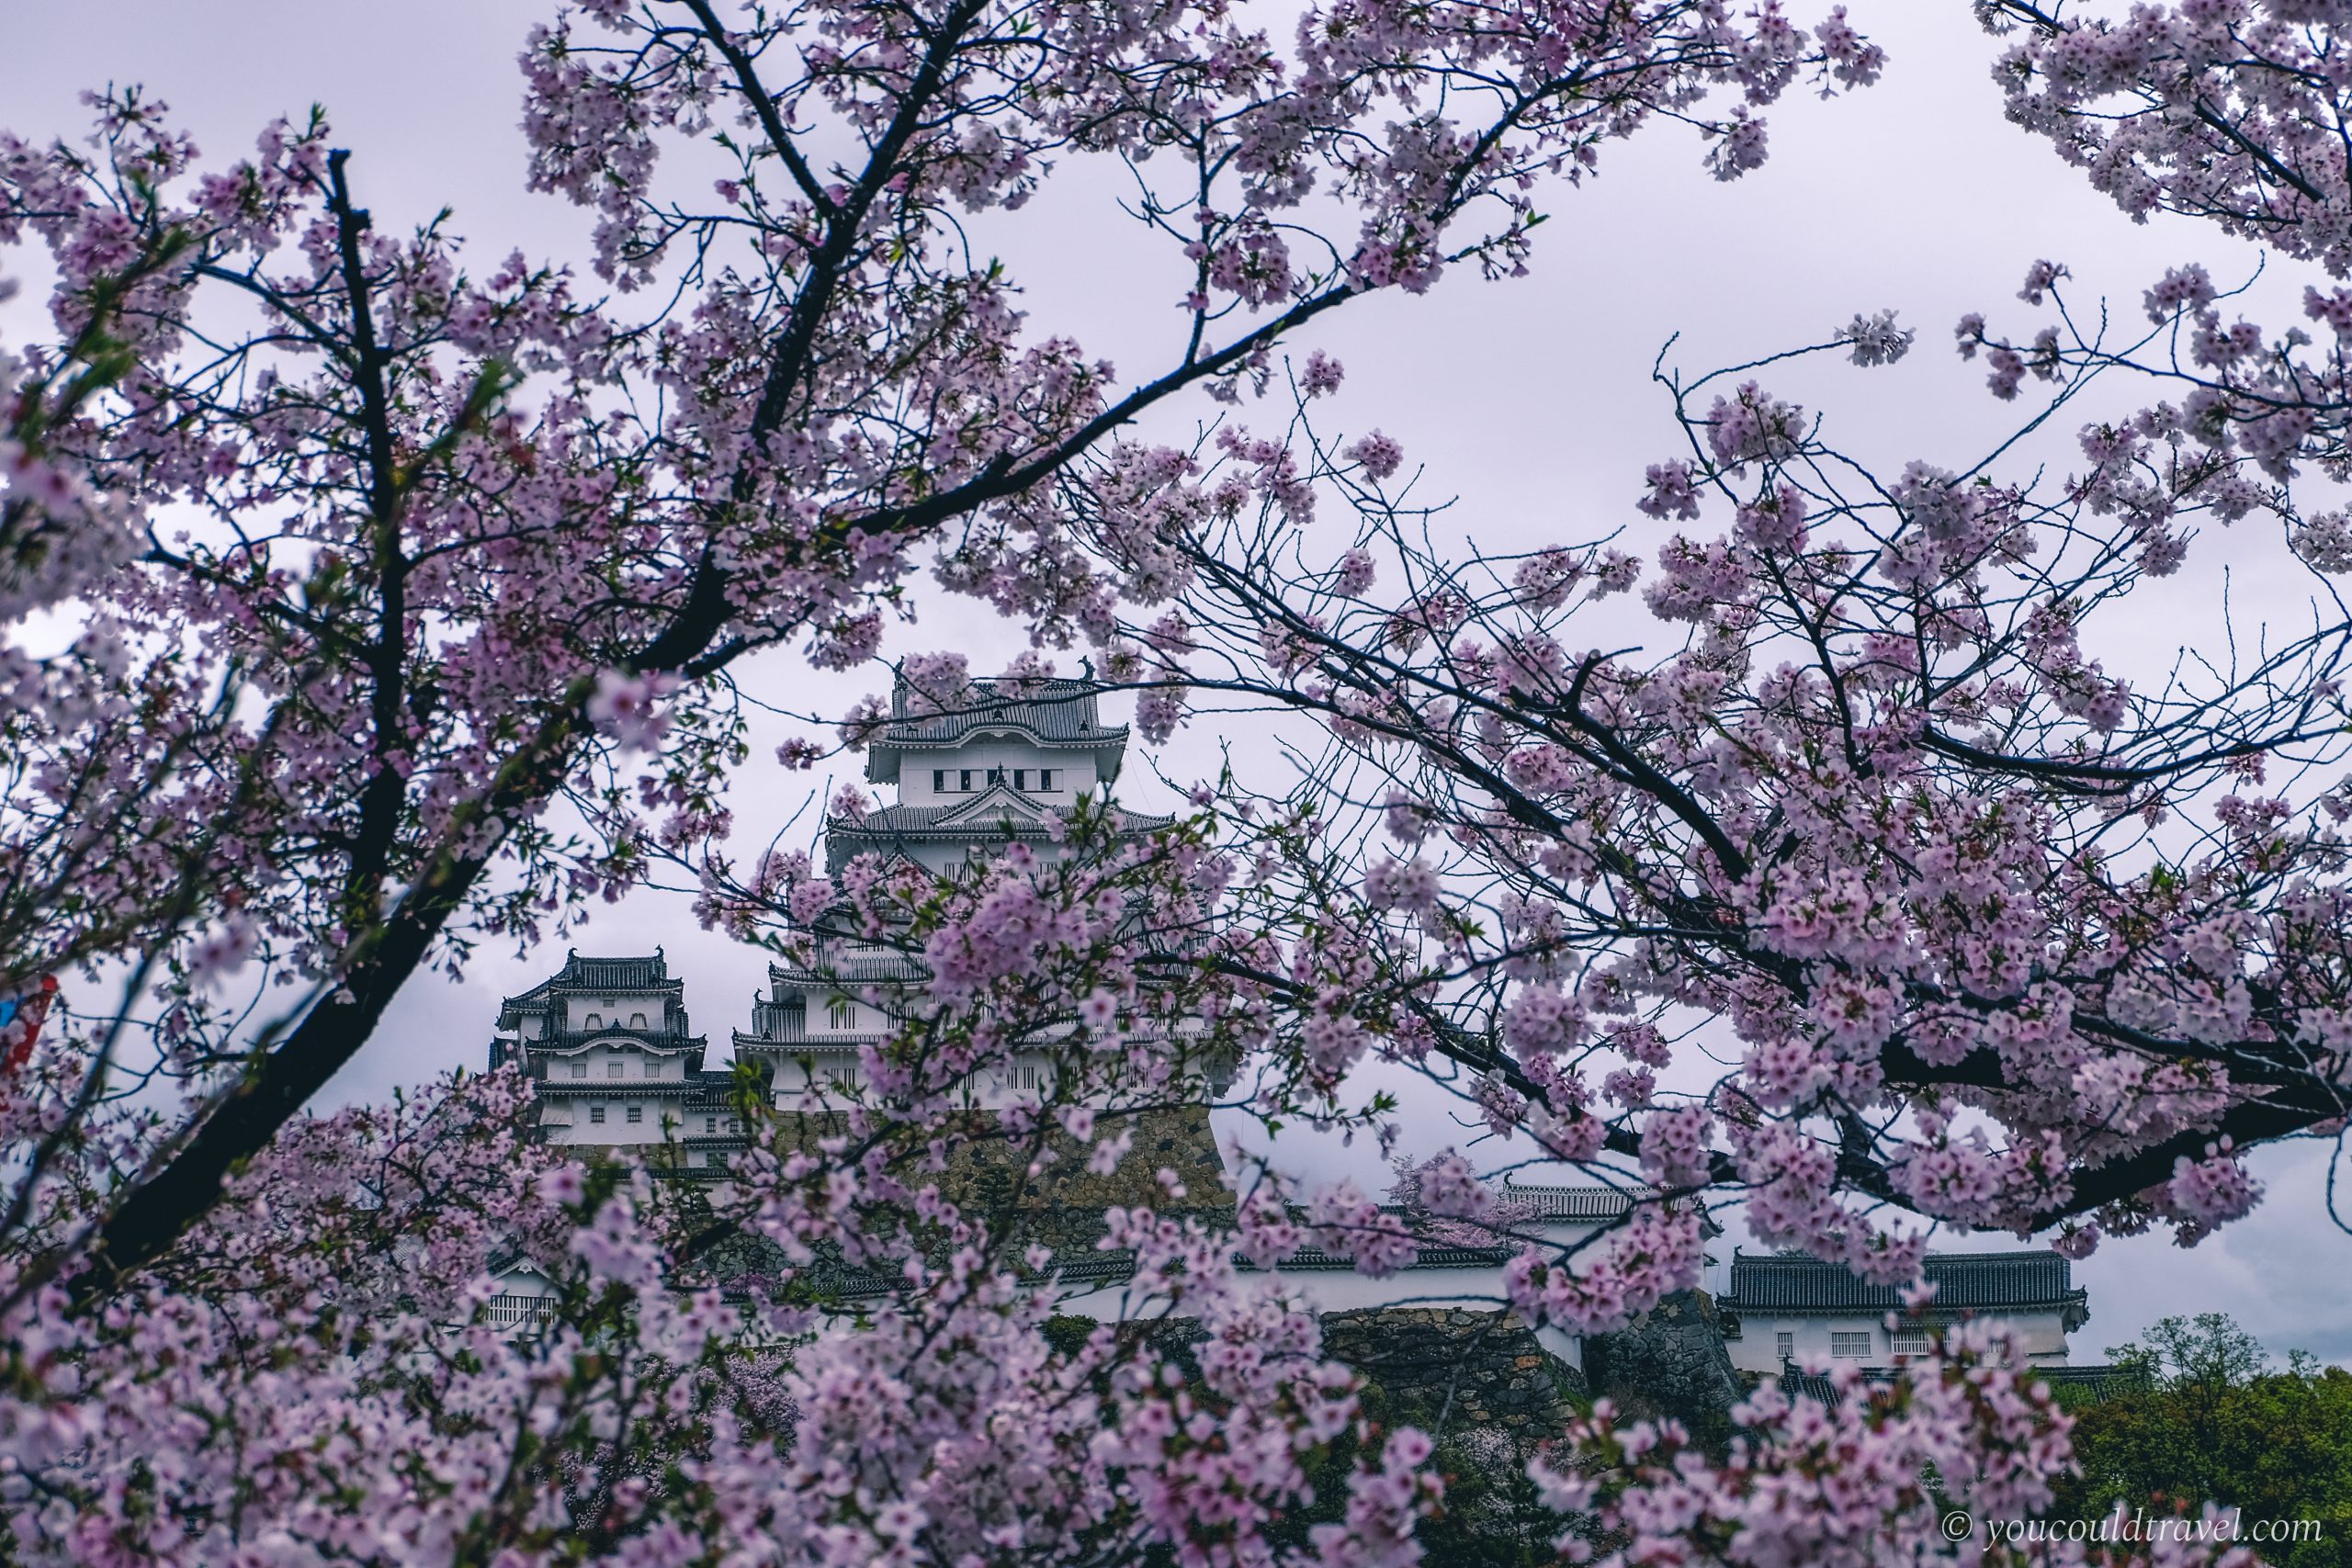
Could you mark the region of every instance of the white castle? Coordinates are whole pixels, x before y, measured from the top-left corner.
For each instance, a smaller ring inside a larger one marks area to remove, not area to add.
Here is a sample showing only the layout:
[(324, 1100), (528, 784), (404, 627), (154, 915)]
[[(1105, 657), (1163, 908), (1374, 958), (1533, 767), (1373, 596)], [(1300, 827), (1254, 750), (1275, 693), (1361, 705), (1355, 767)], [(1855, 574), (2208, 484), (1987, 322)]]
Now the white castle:
[(721, 1167), (725, 1153), (741, 1145), (743, 1130), (732, 1099), (734, 1074), (705, 1068), (705, 1038), (690, 1032), (681, 980), (672, 975), (659, 948), (651, 956), (605, 958), (568, 954), (561, 970), (528, 991), (503, 999), (491, 1054), (492, 1066), (517, 1066), (534, 1079), (540, 1137), (550, 1143), (638, 1148), (674, 1145), (689, 1167)]
[[(805, 962), (771, 964), (767, 995), (754, 999), (750, 1028), (733, 1031), (734, 1070), (709, 1068), (664, 956), (583, 957), (573, 952), (555, 976), (502, 1004), (492, 1064), (520, 1066), (536, 1080), (540, 1136), (551, 1143), (596, 1147), (681, 1177), (717, 1176), (746, 1141), (737, 1107), (746, 1089), (789, 1111), (820, 1087), (855, 1087), (863, 1051), (889, 1038), (891, 993), (920, 981), (921, 970), (899, 948), (814, 931), (803, 932)], [(897, 790), (897, 799), (861, 817), (828, 819), (824, 859), (832, 874), (867, 853), (944, 874), (1022, 841), (1046, 862), (1064, 852), (1052, 818), (1086, 797), (1106, 795), (1124, 762), (1128, 729), (1102, 722), (1092, 685), (1069, 681), (981, 682), (950, 712), (925, 711), (900, 682), (888, 720), (868, 748), (867, 780)], [(1731, 1364), (1761, 1374), (1818, 1353), (1884, 1367), (1919, 1348), (1879, 1325), (1894, 1297), (1815, 1258), (1736, 1257), (1720, 1303)], [(2087, 1314), (2062, 1258), (2040, 1252), (1931, 1258), (1928, 1269), (1946, 1288), (1938, 1314), (1998, 1316), (2023, 1332), (2033, 1365), (2064, 1367), (2067, 1336)], [(1284, 1271), (1310, 1276), (1321, 1310), (1490, 1304), (1500, 1293), (1500, 1269), (1515, 1247), (1425, 1247), (1418, 1265), (1379, 1281), (1355, 1273), (1351, 1258), (1308, 1247)], [(1628, 1186), (1506, 1184), (1503, 1195), (1534, 1211), (1520, 1230), (1565, 1245), (1619, 1219), (1645, 1194)], [(1116, 1256), (1075, 1255), (1055, 1265), (1069, 1294), (1063, 1311), (1114, 1316), (1125, 1283)], [(978, 1108), (1033, 1099), (1050, 1087), (1046, 1052), (1018, 1053), (967, 1090)], [(518, 1273), (503, 1283), (514, 1322), (528, 1321), (537, 1287)], [(1546, 1329), (1537, 1339), (1572, 1366), (1583, 1358), (1572, 1337)], [(1123, 830), (1142, 834), (1169, 825), (1166, 817), (1127, 817)]]
[[(949, 712), (915, 713), (904, 681), (894, 690), (891, 720), (868, 745), (866, 777), (874, 784), (897, 787), (898, 799), (859, 818), (834, 816), (826, 826), (826, 867), (834, 875), (861, 854), (915, 864), (942, 874), (1021, 841), (1045, 862), (1065, 852), (1053, 821), (1083, 799), (1106, 797), (1124, 763), (1128, 728), (1102, 723), (1093, 687), (1082, 682), (1024, 682), (1017, 693), (985, 680)], [(921, 982), (919, 967), (898, 947), (810, 930), (800, 963), (770, 965), (768, 996), (754, 1004), (752, 1027), (732, 1036), (736, 1058), (758, 1066), (780, 1105), (823, 1086), (854, 1087), (861, 1050), (884, 1041), (892, 1026), (886, 1001), (892, 992)], [(975, 1105), (990, 1106), (1035, 1097), (1050, 1087), (1050, 1058), (1041, 1052), (1016, 1052), (1001, 1066), (966, 1087)], [(1124, 836), (1140, 835), (1169, 826), (1170, 818), (1129, 815), (1121, 823)]]
[[(1029, 680), (1018, 686), (981, 680), (952, 711), (922, 712), (904, 681), (894, 690), (892, 716), (867, 748), (867, 779), (898, 789), (898, 799), (861, 817), (829, 818), (824, 853), (830, 874), (867, 853), (943, 873), (1024, 841), (1044, 860), (1062, 853), (1053, 818), (1085, 798), (1106, 795), (1124, 762), (1129, 730), (1102, 722), (1092, 685), (1069, 680)], [(557, 975), (502, 1005), (492, 1065), (518, 1064), (537, 1081), (540, 1135), (549, 1142), (634, 1150), (662, 1146), (676, 1150), (673, 1168), (717, 1172), (742, 1141), (736, 1072), (705, 1067), (705, 1039), (689, 1033), (680, 982), (659, 951), (650, 957), (591, 958), (571, 953)], [(734, 1062), (756, 1075), (775, 1104), (789, 1107), (815, 1088), (855, 1086), (861, 1051), (888, 1038), (888, 992), (920, 980), (918, 967), (897, 947), (809, 931), (804, 964), (770, 965), (768, 996), (754, 1000), (751, 1028), (733, 1032)], [(1046, 1055), (1022, 1052), (968, 1089), (977, 1106), (1003, 1104), (1046, 1089)], [(1168, 817), (1127, 816), (1122, 831), (1139, 835), (1169, 825)]]

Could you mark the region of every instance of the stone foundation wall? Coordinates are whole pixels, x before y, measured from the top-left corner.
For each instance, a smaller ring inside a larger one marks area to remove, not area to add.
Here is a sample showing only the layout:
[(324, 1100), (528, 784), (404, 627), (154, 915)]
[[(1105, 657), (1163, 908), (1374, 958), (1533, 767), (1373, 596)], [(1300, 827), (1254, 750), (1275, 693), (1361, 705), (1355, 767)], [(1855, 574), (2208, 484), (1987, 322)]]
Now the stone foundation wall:
[(1510, 1313), (1458, 1309), (1386, 1308), (1326, 1314), (1322, 1319), (1325, 1354), (1346, 1364), (1377, 1384), (1396, 1420), (1411, 1422), (1433, 1432), (1487, 1428), (1530, 1442), (1558, 1435), (1575, 1411), (1573, 1397), (1583, 1391), (1580, 1374), (1544, 1348), (1525, 1325)]
[(1669, 1416), (1681, 1420), (1704, 1442), (1727, 1428), (1729, 1409), (1745, 1396), (1745, 1384), (1730, 1359), (1711, 1300), (1697, 1292), (1685, 1290), (1668, 1297), (1622, 1332), (1587, 1337), (1583, 1346), (1585, 1381), (1595, 1395), (1611, 1398), (1625, 1415), (1646, 1418)]

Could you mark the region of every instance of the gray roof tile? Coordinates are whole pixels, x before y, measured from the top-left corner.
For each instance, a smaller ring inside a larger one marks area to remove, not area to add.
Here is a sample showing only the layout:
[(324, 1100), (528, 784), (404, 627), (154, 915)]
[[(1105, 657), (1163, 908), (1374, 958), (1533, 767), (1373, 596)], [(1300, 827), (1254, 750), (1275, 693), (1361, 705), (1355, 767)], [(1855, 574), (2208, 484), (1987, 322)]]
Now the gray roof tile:
[[(1777, 1312), (1885, 1312), (1902, 1307), (1900, 1288), (1869, 1283), (1837, 1264), (1804, 1254), (1735, 1255), (1729, 1290), (1721, 1303), (1726, 1310), (1762, 1314)], [(2080, 1305), (2085, 1293), (2072, 1286), (2069, 1260), (2052, 1250), (1928, 1255), (1924, 1266), (1925, 1277), (1939, 1286), (1932, 1311), (2018, 1309)]]
[(967, 699), (944, 712), (921, 714), (913, 693), (902, 678), (892, 694), (892, 720), (879, 739), (882, 745), (935, 746), (952, 743), (976, 729), (1018, 728), (1042, 741), (1091, 744), (1124, 743), (1127, 731), (1125, 726), (1104, 727), (1098, 716), (1095, 686), (1077, 679), (1027, 682), (1024, 694), (1015, 695), (1006, 682), (986, 679), (974, 681)]

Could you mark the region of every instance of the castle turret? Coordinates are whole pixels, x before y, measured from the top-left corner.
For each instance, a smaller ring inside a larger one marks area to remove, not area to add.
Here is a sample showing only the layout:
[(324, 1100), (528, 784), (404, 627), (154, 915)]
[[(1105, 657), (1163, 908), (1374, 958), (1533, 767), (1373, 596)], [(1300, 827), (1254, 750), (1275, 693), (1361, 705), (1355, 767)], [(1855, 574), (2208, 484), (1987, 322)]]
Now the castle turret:
[(729, 1103), (731, 1074), (704, 1069), (705, 1038), (692, 1032), (683, 998), (683, 981), (672, 976), (659, 948), (651, 956), (587, 957), (571, 951), (559, 972), (525, 993), (503, 1000), (491, 1055), (492, 1066), (515, 1066), (533, 1077), (539, 1104), (538, 1132), (548, 1143), (616, 1146), (680, 1145), (690, 1166), (704, 1163), (709, 1150), (740, 1144), (742, 1128)]

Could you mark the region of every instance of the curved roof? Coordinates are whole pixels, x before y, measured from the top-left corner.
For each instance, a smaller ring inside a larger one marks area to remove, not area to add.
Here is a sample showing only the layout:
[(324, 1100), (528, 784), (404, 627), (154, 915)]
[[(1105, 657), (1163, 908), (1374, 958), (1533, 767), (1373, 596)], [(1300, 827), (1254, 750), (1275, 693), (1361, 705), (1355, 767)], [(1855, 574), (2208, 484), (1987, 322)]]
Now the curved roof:
[[(2065, 1406), (2104, 1403), (2112, 1398), (2147, 1392), (2154, 1384), (2144, 1369), (2127, 1365), (2036, 1366), (2026, 1369), (2030, 1379), (2047, 1384)], [(1843, 1394), (1831, 1374), (1804, 1371), (1787, 1362), (1776, 1377), (1782, 1390), (1792, 1397), (1810, 1397), (1833, 1407), (1842, 1403)], [(1864, 1388), (1891, 1385), (1903, 1375), (1900, 1368), (1873, 1367), (1860, 1369), (1860, 1384)]]
[[(2052, 1250), (1927, 1255), (1924, 1276), (1939, 1287), (1928, 1311), (1939, 1315), (1960, 1311), (2007, 1312), (2056, 1309), (2067, 1314), (2070, 1327), (2087, 1318), (2086, 1292), (2072, 1285), (2070, 1261)], [(1757, 1256), (1734, 1255), (1729, 1289), (1719, 1303), (1727, 1311), (1759, 1314), (1878, 1314), (1903, 1307), (1900, 1288), (1866, 1282), (1838, 1264), (1807, 1255), (1784, 1253)]]
[(902, 676), (894, 687), (890, 719), (868, 746), (867, 779), (879, 783), (897, 783), (904, 751), (950, 749), (982, 732), (1013, 733), (1046, 749), (1094, 751), (1100, 774), (1105, 782), (1115, 778), (1127, 742), (1127, 726), (1105, 726), (1098, 716), (1095, 685), (1076, 680), (977, 680), (960, 703), (927, 712)]
[[(826, 833), (827, 874), (835, 875), (856, 855), (873, 851), (908, 851), (917, 845), (946, 841), (987, 843), (1017, 840), (1050, 841), (1055, 833), (1045, 816), (1055, 808), (999, 784), (972, 801), (938, 806), (889, 805), (868, 812), (861, 820), (837, 816), (828, 818)], [(1146, 834), (1167, 828), (1176, 819), (1170, 816), (1122, 812), (1122, 831)], [(989, 815), (989, 797), (994, 796), (996, 815)], [(1026, 817), (1015, 813), (1020, 807), (1036, 814)]]
[[(669, 974), (664, 954), (659, 947), (651, 956), (585, 957), (569, 949), (562, 967), (557, 973), (521, 994), (502, 998), (498, 1028), (513, 1028), (517, 1012), (541, 1010), (559, 994), (584, 991), (662, 991), (682, 998), (683, 980)], [(684, 1013), (680, 1010), (680, 1027), (684, 1028)]]

